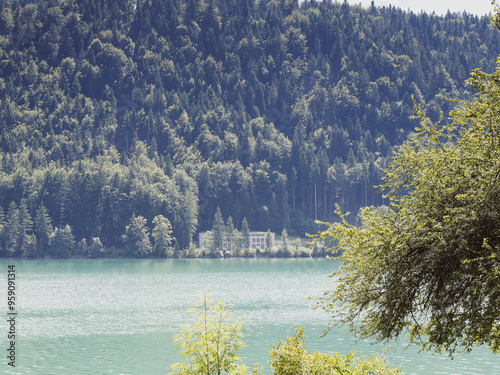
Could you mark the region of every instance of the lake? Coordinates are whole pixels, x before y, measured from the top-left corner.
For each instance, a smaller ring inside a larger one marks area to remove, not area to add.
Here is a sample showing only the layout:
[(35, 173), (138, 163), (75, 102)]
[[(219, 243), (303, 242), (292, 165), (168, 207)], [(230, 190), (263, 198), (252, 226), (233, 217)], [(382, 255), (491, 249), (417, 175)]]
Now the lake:
[[(233, 306), (235, 316), (244, 316), (243, 341), (247, 344), (239, 354), (250, 368), (256, 361), (263, 367), (265, 375), (270, 373), (267, 351), (276, 340), (294, 334), (294, 325), (306, 325), (306, 344), (309, 351), (336, 351), (343, 353), (353, 350), (361, 350), (364, 354), (379, 353), (388, 345), (373, 345), (368, 342), (357, 342), (351, 333), (340, 329), (332, 330), (325, 337), (319, 338), (329, 318), (322, 310), (314, 309), (315, 301), (306, 298), (322, 294), (322, 290), (333, 288), (327, 276), (339, 267), (339, 262), (323, 259), (200, 259), (148, 260), (107, 259), (103, 260), (0, 260), (0, 273), (4, 318), (0, 334), (3, 354), (7, 352), (8, 317), (7, 312), (7, 265), (16, 265), (16, 294), (17, 298), (16, 335), (16, 369), (10, 368), (6, 356), (2, 356), (0, 373), (17, 374), (163, 374), (170, 372), (170, 364), (180, 361), (171, 337), (179, 331), (179, 325), (189, 322), (190, 316), (186, 310), (194, 305), (198, 298), (196, 292), (210, 292), (213, 300), (221, 300)], [(392, 343), (386, 355), (392, 366), (401, 364), (406, 374), (488, 374), (500, 373), (500, 357), (494, 355), (486, 348), (479, 348), (466, 355), (457, 355), (452, 361), (445, 355), (434, 355), (418, 352), (417, 348), (404, 350), (401, 344)]]

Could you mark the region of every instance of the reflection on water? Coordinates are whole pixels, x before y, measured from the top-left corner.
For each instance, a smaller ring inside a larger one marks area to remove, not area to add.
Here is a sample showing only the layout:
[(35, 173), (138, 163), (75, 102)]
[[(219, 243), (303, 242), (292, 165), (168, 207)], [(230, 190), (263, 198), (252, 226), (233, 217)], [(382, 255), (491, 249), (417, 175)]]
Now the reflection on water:
[[(23, 374), (166, 374), (179, 358), (172, 343), (172, 335), (178, 332), (180, 324), (190, 320), (186, 309), (195, 305), (197, 291), (210, 291), (214, 300), (221, 300), (233, 306), (236, 315), (244, 317), (244, 339), (246, 346), (240, 353), (247, 365), (257, 362), (269, 373), (267, 351), (276, 340), (294, 334), (294, 324), (306, 326), (307, 346), (310, 351), (337, 351), (343, 353), (353, 349), (362, 350), (364, 354), (379, 353), (385, 346), (355, 341), (351, 334), (342, 330), (331, 331), (325, 338), (319, 338), (329, 317), (323, 311), (314, 309), (315, 301), (306, 299), (332, 287), (328, 277), (339, 265), (334, 261), (311, 259), (214, 259), (210, 260), (51, 260), (15, 261), (18, 281), (19, 311), (17, 330), (20, 336), (17, 346), (17, 365), (15, 371), (8, 367), (4, 357), (0, 373)], [(426, 353), (418, 353), (416, 349), (406, 350), (393, 343), (388, 354), (390, 364), (402, 364), (406, 374), (487, 374), (500, 373), (498, 359), (485, 348), (481, 348), (468, 355), (449, 360), (446, 355), (436, 356)], [(0, 261), (0, 265), (6, 270), (7, 261)]]

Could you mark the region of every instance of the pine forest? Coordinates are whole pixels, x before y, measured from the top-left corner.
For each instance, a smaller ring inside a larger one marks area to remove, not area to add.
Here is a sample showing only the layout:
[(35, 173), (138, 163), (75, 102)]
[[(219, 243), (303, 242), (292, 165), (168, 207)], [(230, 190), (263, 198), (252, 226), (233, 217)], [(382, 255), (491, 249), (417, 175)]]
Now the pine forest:
[(336, 221), (335, 208), (338, 204), (354, 224), (360, 207), (387, 204), (377, 188), (395, 146), (401, 144), (418, 125), (414, 104), (419, 104), (431, 120), (445, 123), (455, 100), (472, 98), (473, 88), (464, 82), (476, 67), (490, 73), (495, 69), (500, 43), (499, 32), (488, 16), (480, 17), (466, 13), (449, 13), (445, 16), (372, 5), (368, 7), (335, 1), (291, 0), (0, 0), (0, 257), (177, 256), (193, 246), (199, 232), (211, 230), (215, 220), (236, 230), (269, 231), (301, 237), (318, 230), (314, 220)]

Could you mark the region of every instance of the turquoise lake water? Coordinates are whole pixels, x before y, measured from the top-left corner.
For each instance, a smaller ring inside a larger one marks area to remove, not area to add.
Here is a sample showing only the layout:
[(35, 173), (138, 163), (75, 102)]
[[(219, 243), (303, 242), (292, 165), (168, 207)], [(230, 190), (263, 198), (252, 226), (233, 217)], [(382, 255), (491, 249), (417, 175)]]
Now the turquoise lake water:
[[(4, 317), (0, 332), (3, 353), (7, 353), (8, 346), (7, 299), (7, 264), (15, 264), (17, 305), (16, 328), (16, 368), (9, 368), (6, 356), (2, 356), (0, 373), (17, 374), (168, 374), (171, 364), (180, 360), (173, 345), (172, 336), (178, 332), (180, 324), (189, 322), (190, 316), (186, 310), (194, 305), (198, 298), (196, 292), (210, 292), (213, 300), (221, 300), (233, 306), (235, 316), (243, 316), (245, 348), (240, 352), (245, 364), (259, 363), (266, 374), (270, 373), (267, 351), (276, 340), (294, 334), (294, 325), (306, 325), (306, 344), (309, 351), (347, 352), (354, 349), (366, 354), (379, 353), (388, 345), (359, 342), (347, 331), (338, 329), (330, 331), (325, 337), (319, 338), (329, 318), (322, 310), (314, 309), (315, 300), (306, 298), (320, 295), (323, 290), (334, 287), (327, 276), (339, 267), (339, 262), (323, 259), (228, 259), (136, 260), (110, 259), (106, 260), (28, 260), (0, 261), (0, 285)], [(446, 355), (419, 354), (417, 348), (403, 349), (401, 344), (392, 343), (386, 355), (392, 365), (401, 365), (406, 374), (500, 374), (500, 357), (494, 355), (486, 348), (479, 348), (466, 355), (458, 355), (452, 360)]]

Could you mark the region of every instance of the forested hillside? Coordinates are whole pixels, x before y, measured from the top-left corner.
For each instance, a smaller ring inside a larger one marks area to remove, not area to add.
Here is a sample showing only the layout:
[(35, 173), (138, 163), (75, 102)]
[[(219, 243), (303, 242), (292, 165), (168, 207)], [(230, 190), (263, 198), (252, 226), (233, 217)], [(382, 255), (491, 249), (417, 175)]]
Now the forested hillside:
[[(196, 231), (210, 229), (218, 206), (225, 220), (231, 215), (237, 229), (245, 216), (252, 230), (288, 231), (300, 235), (312, 228), (313, 219), (333, 220), (334, 203), (355, 214), (362, 205), (383, 205), (383, 199), (372, 186), (380, 183), (378, 168), (385, 166), (395, 144), (399, 144), (415, 126), (412, 95), (434, 121), (454, 107), (447, 98), (468, 98), (472, 91), (463, 83), (473, 68), (493, 71), (500, 48), (498, 32), (487, 17), (451, 13), (444, 17), (373, 5), (369, 9), (330, 1), (259, 0), (80, 0), (18, 1), (0, 0), (0, 239), (2, 256), (59, 256), (100, 254), (102, 247), (121, 249), (119, 255), (164, 255), (164, 245), (188, 249)], [(171, 224), (174, 241), (169, 242)]]

